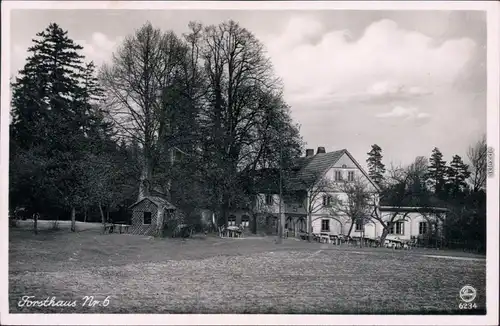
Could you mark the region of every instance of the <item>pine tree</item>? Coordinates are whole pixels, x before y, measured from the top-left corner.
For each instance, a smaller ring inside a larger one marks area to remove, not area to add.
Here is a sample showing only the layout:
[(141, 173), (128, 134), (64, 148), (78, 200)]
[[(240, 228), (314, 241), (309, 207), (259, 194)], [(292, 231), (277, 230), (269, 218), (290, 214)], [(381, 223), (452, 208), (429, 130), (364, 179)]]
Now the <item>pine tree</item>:
[(468, 186), (466, 181), (470, 174), (468, 167), (463, 161), (459, 155), (454, 155), (449, 165), (446, 170), (446, 184), (447, 192), (452, 198), (456, 198), (467, 190)]
[(30, 170), (13, 163), (11, 169), (17, 181), (25, 183), (11, 185), (12, 194), (24, 188), (29, 190), (32, 201), (22, 204), (35, 206), (38, 211), (42, 208), (33, 201), (45, 200), (46, 205), (51, 202), (65, 209), (71, 208), (73, 220), (75, 208), (85, 196), (82, 192), (84, 188), (84, 176), (86, 154), (90, 147), (88, 131), (95, 121), (100, 121), (92, 111), (91, 101), (99, 94), (93, 73), (94, 68), (92, 64), (85, 66), (82, 61), (83, 56), (78, 53), (83, 48), (74, 43), (57, 24), (52, 23), (33, 40), (33, 45), (27, 50), (30, 54), (24, 67), (13, 84), (11, 140), (17, 151), (14, 159), (18, 158), (22, 162), (32, 161)]
[(382, 150), (377, 144), (373, 144), (371, 150), (367, 155), (370, 157), (367, 160), (369, 172), (369, 175), (372, 180), (380, 186), (384, 179), (384, 174), (386, 171), (385, 166), (382, 162), (382, 153), (381, 155)]
[(446, 162), (442, 158), (442, 154), (439, 149), (435, 147), (432, 152), (429, 162), (427, 177), (427, 183), (432, 191), (437, 195), (440, 196), (444, 195), (446, 180)]

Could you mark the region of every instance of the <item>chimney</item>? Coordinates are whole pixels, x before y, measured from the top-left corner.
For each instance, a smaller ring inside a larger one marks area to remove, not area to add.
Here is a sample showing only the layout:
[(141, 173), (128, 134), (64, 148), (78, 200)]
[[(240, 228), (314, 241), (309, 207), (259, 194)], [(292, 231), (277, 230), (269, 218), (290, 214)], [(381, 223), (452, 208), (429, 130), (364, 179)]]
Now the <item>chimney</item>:
[(326, 147), (318, 147), (317, 152), (317, 154), (322, 154), (326, 153), (325, 148)]
[(314, 149), (306, 149), (306, 157), (313, 156), (314, 154)]

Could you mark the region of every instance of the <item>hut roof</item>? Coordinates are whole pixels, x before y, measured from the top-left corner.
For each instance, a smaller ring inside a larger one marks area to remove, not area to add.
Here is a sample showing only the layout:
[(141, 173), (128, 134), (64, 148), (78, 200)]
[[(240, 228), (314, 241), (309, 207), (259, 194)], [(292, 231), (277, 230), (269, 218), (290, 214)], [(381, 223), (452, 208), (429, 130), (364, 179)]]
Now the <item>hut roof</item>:
[(177, 208), (165, 199), (157, 196), (145, 196), (145, 197), (139, 200), (133, 204), (129, 207), (130, 209), (134, 207), (143, 201), (147, 199), (149, 200), (158, 207), (162, 207), (165, 209), (170, 210), (174, 210)]

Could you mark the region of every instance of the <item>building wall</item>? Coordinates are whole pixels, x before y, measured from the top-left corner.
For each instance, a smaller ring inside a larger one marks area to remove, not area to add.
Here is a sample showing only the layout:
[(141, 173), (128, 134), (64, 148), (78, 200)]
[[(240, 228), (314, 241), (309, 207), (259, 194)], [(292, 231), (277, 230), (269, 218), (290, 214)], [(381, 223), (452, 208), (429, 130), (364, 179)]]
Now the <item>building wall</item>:
[[(250, 229), (250, 223), (252, 219), (252, 217), (251, 213), (245, 210), (234, 210), (228, 213), (228, 219), (229, 225), (234, 225), (239, 226), (242, 224), (244, 216), (248, 217), (248, 221), (247, 223), (246, 221), (244, 226), (246, 229)], [(229, 220), (233, 220), (231, 221), (229, 221)]]
[(327, 216), (317, 215), (313, 215), (312, 228), (313, 233), (321, 233), (322, 231), (322, 222), (323, 220), (327, 220), (331, 221), (329, 223), (330, 229), (329, 233), (334, 234), (343, 234), (345, 227), (344, 223), (339, 222), (339, 220), (333, 219)]
[(335, 185), (336, 184), (334, 191), (324, 192), (317, 188), (313, 189), (313, 193), (319, 193), (314, 196), (310, 195), (310, 199), (314, 201), (312, 207), (319, 207), (319, 211), (315, 211), (315, 213), (324, 214), (329, 214), (329, 208), (322, 208), (323, 196), (326, 194), (346, 202), (348, 198), (346, 193), (343, 190), (343, 183), (335, 183), (335, 174), (338, 170), (340, 172), (344, 181), (348, 181), (348, 172), (350, 171), (354, 172), (354, 180), (361, 182), (366, 186), (365, 191), (371, 193), (374, 201), (378, 204), (379, 196), (376, 188), (356, 165), (347, 154), (344, 154), (336, 163), (333, 167), (326, 172), (325, 177)]
[[(132, 214), (131, 226), (129, 228), (129, 233), (133, 234), (146, 235), (155, 235), (158, 213), (158, 208), (154, 203), (147, 199), (146, 199), (133, 207)], [(151, 212), (151, 225), (144, 225), (143, 220), (144, 212)]]
[[(330, 217), (332, 213), (331, 208), (323, 207), (323, 196), (332, 196), (347, 204), (347, 194), (342, 191), (342, 183), (337, 183), (338, 187), (333, 191), (325, 192), (317, 188), (312, 190), (313, 195), (309, 195), (309, 198), (286, 199), (283, 208), (285, 214), (301, 215), (306, 216), (308, 208), (313, 207), (312, 218), (312, 227), (314, 233), (321, 233), (321, 227), (322, 219), (326, 218), (330, 220), (330, 232), (336, 234), (347, 234), (350, 226), (349, 218), (345, 218), (339, 217), (335, 219)], [(333, 167), (326, 172), (325, 177), (334, 182), (336, 171), (340, 171), (344, 180), (348, 182), (348, 171), (354, 171), (354, 180), (363, 182), (366, 186), (366, 191), (371, 193), (374, 201), (378, 204), (379, 196), (376, 188), (357, 166), (353, 160), (345, 153), (335, 164)], [(272, 204), (266, 204), (266, 194), (259, 194), (257, 197), (257, 211), (264, 215), (277, 215), (279, 212), (279, 194), (272, 194)], [(382, 227), (376, 223), (370, 223), (365, 226), (365, 236), (375, 237), (382, 234)], [(350, 235), (357, 236), (362, 235), (362, 231), (356, 231), (354, 227)], [(313, 200), (312, 206), (307, 201), (307, 200)]]
[[(430, 226), (427, 219), (420, 213), (416, 212), (410, 212), (406, 217), (404, 223), (404, 234), (401, 235), (397, 234), (392, 235), (388, 235), (387, 239), (393, 238), (397, 238), (402, 239), (409, 240), (413, 237), (419, 236), (419, 222), (427, 222), (427, 229), (430, 230)], [(428, 218), (432, 221), (436, 221), (442, 230), (442, 223), (438, 218), (437, 220), (436, 214), (426, 214)], [(381, 215), (384, 220), (390, 219), (393, 214), (392, 212), (386, 212), (382, 211)], [(399, 213), (397, 219), (400, 220), (403, 218), (404, 213)], [(380, 224), (379, 227), (380, 231), (378, 236), (382, 235), (382, 227)]]
[[(409, 240), (413, 237), (421, 236), (419, 233), (419, 222), (427, 222), (427, 228), (429, 231), (431, 227), (427, 219), (422, 214), (415, 212), (407, 214), (405, 221), (403, 223), (403, 234), (388, 234), (386, 239), (392, 239), (396, 238), (404, 240)], [(348, 218), (342, 219), (343, 218), (334, 219), (326, 215), (323, 216), (318, 214), (313, 216), (313, 220), (312, 225), (313, 229), (313, 233), (321, 233), (322, 220), (327, 219), (329, 220), (331, 234), (340, 234), (347, 235), (351, 224)], [(383, 228), (380, 222), (373, 220), (366, 223), (364, 227), (364, 237), (373, 238), (381, 237), (383, 230)], [(354, 225), (351, 232), (351, 237), (359, 237), (363, 235), (363, 231), (356, 231), (356, 226)], [(381, 212), (382, 216), (386, 221), (392, 217), (392, 213), (388, 212)], [(426, 214), (433, 221), (439, 221), (434, 214)], [(404, 213), (399, 213), (397, 219), (401, 221)], [(443, 224), (439, 222), (441, 229)]]

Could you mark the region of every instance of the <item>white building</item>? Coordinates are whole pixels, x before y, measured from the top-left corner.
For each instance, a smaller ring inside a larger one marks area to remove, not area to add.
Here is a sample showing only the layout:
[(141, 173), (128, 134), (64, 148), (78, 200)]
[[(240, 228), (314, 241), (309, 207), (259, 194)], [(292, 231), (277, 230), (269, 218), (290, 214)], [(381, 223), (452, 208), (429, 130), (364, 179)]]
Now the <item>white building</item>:
[[(392, 218), (399, 221), (391, 228), (387, 238), (411, 239), (412, 236), (420, 236), (427, 233), (433, 228), (434, 222), (442, 219), (443, 209), (438, 208), (426, 209), (411, 207), (391, 207), (385, 206), (379, 207), (379, 188), (349, 152), (345, 149), (327, 153), (323, 147), (319, 147), (316, 153), (312, 149), (308, 149), (305, 156), (296, 160), (292, 166), (290, 174), (283, 176), (282, 184), (284, 192), (280, 211), (279, 184), (279, 171), (262, 171), (258, 187), (260, 192), (256, 199), (254, 206), (254, 215), (256, 219), (256, 227), (258, 231), (267, 231), (267, 233), (276, 234), (278, 230), (278, 221), (280, 213), (285, 215), (285, 227), (288, 231), (289, 236), (297, 235), (302, 232), (307, 232), (308, 221), (311, 220), (312, 232), (317, 234), (324, 233), (335, 235), (347, 235), (351, 226), (351, 219), (346, 211), (349, 195), (346, 191), (355, 183), (363, 185), (363, 191), (369, 196), (372, 203), (371, 207), (378, 207), (378, 213), (384, 220)], [(383, 228), (380, 222), (371, 219), (371, 212), (366, 212), (365, 219), (356, 223), (352, 228), (350, 235), (354, 237), (362, 236), (370, 238), (376, 238), (382, 235)], [(229, 217), (229, 224), (244, 224), (249, 227), (249, 221), (252, 214), (244, 210), (232, 212)]]

